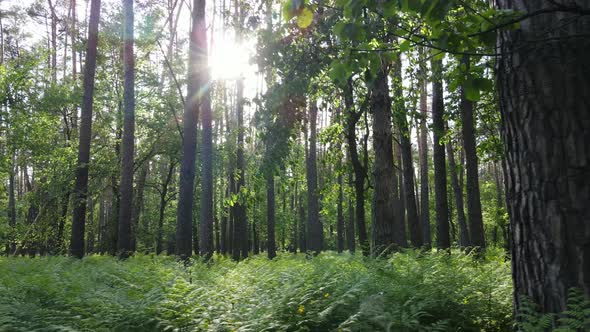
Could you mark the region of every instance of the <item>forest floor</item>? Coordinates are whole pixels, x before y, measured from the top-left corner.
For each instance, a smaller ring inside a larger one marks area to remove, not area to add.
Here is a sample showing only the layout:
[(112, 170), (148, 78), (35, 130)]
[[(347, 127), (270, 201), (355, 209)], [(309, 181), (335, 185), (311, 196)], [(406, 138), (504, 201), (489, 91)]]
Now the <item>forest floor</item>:
[(113, 257), (93, 255), (80, 260), (67, 257), (0, 257), (0, 331), (220, 331), (462, 331), (508, 331), (512, 324), (512, 287), (509, 262), (504, 261), (504, 252), (489, 250), (485, 257), (478, 260), (455, 251), (450, 255), (439, 253), (398, 253), (389, 258), (375, 260), (356, 255), (327, 252), (313, 258), (283, 252), (271, 262), (262, 254), (238, 263), (217, 255), (213, 264), (196, 263), (188, 267), (167, 256), (137, 255), (122, 262)]

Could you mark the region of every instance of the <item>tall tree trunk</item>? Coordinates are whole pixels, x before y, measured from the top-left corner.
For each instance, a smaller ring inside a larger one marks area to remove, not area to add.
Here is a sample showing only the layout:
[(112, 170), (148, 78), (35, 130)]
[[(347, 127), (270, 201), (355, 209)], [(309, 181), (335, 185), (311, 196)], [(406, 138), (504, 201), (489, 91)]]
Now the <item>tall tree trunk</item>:
[(442, 139), (445, 135), (444, 108), (444, 102), (442, 78), (442, 60), (433, 60), (431, 64), (433, 76), (432, 117), (433, 121), (433, 159), (435, 178), (435, 198), (436, 214), (437, 236), (437, 249), (446, 249), (450, 248), (449, 220), (449, 209), (447, 197), (447, 178), (445, 154), (445, 147)]
[(404, 107), (402, 86), (401, 63), (396, 62), (394, 66), (394, 92), (397, 97), (396, 106), (396, 110), (398, 122), (398, 126), (400, 130), (400, 146), (402, 162), (404, 198), (407, 215), (407, 222), (412, 246), (417, 248), (423, 246), (422, 228), (418, 218), (414, 188), (414, 170), (412, 160), (412, 152), (410, 138), (410, 132), (407, 120), (407, 111)]
[(375, 155), (373, 172), (374, 176), (373, 218), (372, 237), (372, 255), (376, 256), (394, 249), (405, 246), (406, 238), (401, 226), (401, 221), (396, 218), (395, 212), (393, 188), (394, 179), (393, 142), (392, 135), (391, 102), (389, 95), (388, 76), (388, 66), (384, 66), (377, 74), (375, 79), (371, 84), (370, 107), (373, 114), (373, 148)]
[(124, 128), (122, 142), (122, 158), (120, 190), (121, 198), (119, 212), (118, 236), (117, 247), (120, 256), (124, 258), (128, 256), (131, 251), (131, 226), (133, 206), (134, 141), (135, 123), (135, 95), (134, 90), (135, 86), (134, 63), (134, 29), (133, 31), (134, 19), (133, 0), (124, 0), (124, 45), (123, 56), (124, 78)]
[(464, 211), (463, 192), (462, 186), (459, 183), (457, 172), (457, 166), (455, 162), (454, 154), (454, 150), (451, 141), (446, 146), (448, 160), (450, 172), (451, 185), (453, 189), (453, 196), (455, 197), (455, 201), (457, 212), (459, 228), (459, 246), (463, 248), (470, 246), (469, 239), (469, 234), (468, 230)]
[(75, 195), (70, 250), (70, 254), (81, 259), (84, 255), (84, 237), (86, 213), (86, 203), (88, 183), (88, 165), (90, 158), (91, 128), (93, 106), (94, 84), (98, 38), (98, 27), (100, 12), (100, 6), (101, 0), (91, 0), (90, 17), (88, 31), (88, 43), (83, 86), (84, 86), (82, 105), (82, 110), (78, 154), (76, 182), (74, 191)]
[[(161, 184), (160, 192), (160, 196), (159, 215), (157, 227), (156, 248), (156, 254), (160, 254), (163, 250), (164, 239), (163, 238), (163, 224), (165, 215), (165, 211), (168, 201), (168, 195), (170, 184), (172, 180), (175, 166), (175, 162), (171, 159), (166, 173), (160, 175), (165, 176)], [(162, 169), (163, 172), (166, 169)]]
[(207, 45), (205, 20), (205, 0), (200, 0), (198, 5), (203, 7), (199, 9), (199, 19), (201, 24), (198, 35), (200, 55), (198, 62), (197, 77), (199, 84), (199, 91), (198, 95), (200, 112), (202, 119), (202, 171), (203, 177), (202, 182), (201, 211), (201, 219), (200, 246), (201, 254), (206, 261), (211, 258), (214, 250), (213, 237), (213, 171), (212, 167), (213, 157), (212, 126), (212, 117), (210, 91), (208, 88), (210, 82), (208, 70)]
[(364, 200), (365, 202), (365, 170), (360, 161), (357, 148), (356, 133), (356, 126), (364, 110), (355, 111), (354, 105), (352, 79), (348, 79), (346, 86), (344, 88), (344, 98), (346, 111), (345, 115), (346, 119), (346, 136), (349, 154), (353, 168), (354, 176), (355, 203), (356, 223), (361, 250), (365, 256), (369, 255), (369, 245), (366, 230)]
[(337, 250), (340, 254), (344, 249), (344, 226), (343, 203), (343, 177), (340, 173), (337, 178), (338, 186), (339, 190), (337, 208)]
[(9, 176), (9, 191), (8, 214), (8, 218), (10, 229), (10, 234), (7, 247), (8, 251), (7, 254), (14, 254), (16, 250), (16, 214), (15, 191), (15, 181), (16, 159), (16, 151), (13, 151), (10, 165)]
[[(352, 195), (348, 195), (348, 220), (346, 226), (346, 238), (347, 248), (349, 252), (354, 253), (356, 249), (355, 244), (355, 215)], [(353, 172), (351, 169), (348, 173), (348, 185), (353, 187)]]
[(52, 0), (48, 0), (50, 10), (51, 20), (51, 65), (50, 69), (51, 73), (51, 81), (54, 85), (57, 81), (57, 17), (54, 4), (53, 4)]
[(316, 140), (317, 134), (316, 132), (317, 112), (318, 111), (315, 99), (309, 104), (309, 121), (310, 125), (309, 144), (309, 151), (307, 161), (307, 172), (308, 204), (307, 246), (307, 249), (317, 254), (322, 250), (321, 245), (322, 232), (319, 217), (317, 180), (316, 147)]
[(202, 50), (202, 43), (206, 41), (205, 8), (205, 0), (193, 0), (192, 25), (190, 36), (187, 95), (183, 118), (183, 131), (182, 154), (179, 181), (179, 188), (177, 214), (176, 237), (176, 254), (182, 258), (185, 259), (191, 256), (192, 252), (193, 224), (192, 226), (193, 213), (195, 169), (198, 118), (199, 114), (199, 99), (197, 95), (199, 90), (199, 78), (198, 74), (200, 58), (207, 55)]
[[(473, 103), (466, 98), (464, 87), (461, 87), (461, 99), (460, 106), (462, 126), (462, 131), (465, 154), (466, 158), (467, 204), (467, 211), (469, 223), (470, 237), (471, 245), (483, 250), (486, 245), (485, 241), (481, 206), (478, 173), (478, 167), (477, 150), (475, 138), (475, 127)], [(469, 70), (469, 57), (465, 55), (463, 62)]]
[[(555, 2), (551, 1), (498, 0), (499, 8), (531, 13), (541, 10), (556, 9), (554, 13), (534, 16), (521, 23), (520, 29), (499, 33), (500, 54), (497, 71), (502, 121), (502, 135), (506, 156), (505, 169), (506, 193), (512, 232), (512, 260), (515, 297), (517, 312), (521, 304), (521, 296), (528, 296), (538, 304), (543, 312), (560, 312), (566, 309), (567, 293), (571, 287), (581, 288), (586, 297), (590, 297), (590, 198), (590, 115), (588, 108), (590, 104), (590, 69), (587, 56), (590, 49), (590, 41), (586, 36), (590, 28), (589, 16), (580, 16), (583, 9), (587, 14), (590, 9), (588, 1)], [(559, 29), (547, 29), (559, 25)]]
[(420, 121), (417, 127), (419, 133), (418, 137), (420, 170), (420, 220), (422, 228), (423, 245), (427, 248), (431, 248), (430, 212), (430, 208), (429, 204), (430, 200), (429, 193), (429, 174), (428, 167), (429, 161), (427, 140), (428, 136), (427, 121), (428, 117), (427, 96), (427, 86), (425, 65), (422, 65), (421, 71), (420, 92), (420, 100), (419, 104), (420, 110)]
[(275, 230), (275, 200), (274, 175), (270, 174), (272, 175), (267, 175), (267, 182), (266, 186), (267, 192), (267, 254), (269, 259), (273, 259), (276, 255)]

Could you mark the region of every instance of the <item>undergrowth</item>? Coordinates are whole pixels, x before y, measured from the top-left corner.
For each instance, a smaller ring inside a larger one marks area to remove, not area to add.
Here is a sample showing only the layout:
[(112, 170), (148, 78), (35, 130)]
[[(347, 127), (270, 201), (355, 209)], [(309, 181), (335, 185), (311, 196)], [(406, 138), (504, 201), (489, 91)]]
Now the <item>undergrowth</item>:
[(238, 264), (219, 255), (211, 266), (197, 262), (188, 268), (168, 256), (137, 255), (124, 261), (104, 256), (90, 256), (80, 260), (66, 257), (0, 258), (0, 331), (300, 331), (506, 331), (512, 328), (512, 303), (509, 264), (504, 262), (502, 253), (491, 250), (485, 258), (477, 260), (459, 253), (398, 253), (387, 259), (374, 260), (348, 254), (324, 253), (307, 260), (304, 255), (281, 254), (271, 262), (264, 256), (252, 257)]

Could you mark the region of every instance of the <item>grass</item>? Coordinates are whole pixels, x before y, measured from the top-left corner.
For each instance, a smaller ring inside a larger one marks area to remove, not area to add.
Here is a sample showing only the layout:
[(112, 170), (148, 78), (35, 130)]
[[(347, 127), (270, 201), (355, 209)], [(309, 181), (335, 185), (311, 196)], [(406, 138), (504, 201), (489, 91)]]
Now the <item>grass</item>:
[(455, 252), (450, 255), (433, 253), (423, 254), (412, 252), (398, 253), (387, 259), (374, 260), (348, 254), (325, 253), (308, 260), (304, 255), (281, 254), (271, 262), (262, 255), (237, 263), (220, 256), (209, 267), (199, 261), (188, 268), (166, 256), (137, 255), (125, 261), (105, 256), (90, 256), (81, 260), (65, 257), (0, 257), (0, 331), (313, 331), (506, 331), (512, 328), (512, 293), (509, 263), (503, 261), (503, 253), (491, 251), (481, 261)]

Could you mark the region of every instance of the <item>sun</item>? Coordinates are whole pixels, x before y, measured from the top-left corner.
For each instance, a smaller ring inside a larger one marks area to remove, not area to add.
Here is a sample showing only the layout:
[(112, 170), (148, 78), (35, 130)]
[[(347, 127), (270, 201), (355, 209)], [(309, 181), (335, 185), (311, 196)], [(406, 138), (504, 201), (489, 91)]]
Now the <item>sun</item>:
[(252, 53), (252, 49), (246, 43), (239, 44), (232, 40), (223, 39), (214, 42), (209, 59), (209, 64), (212, 80), (234, 80), (240, 77), (248, 76), (252, 69), (252, 65), (249, 63)]

